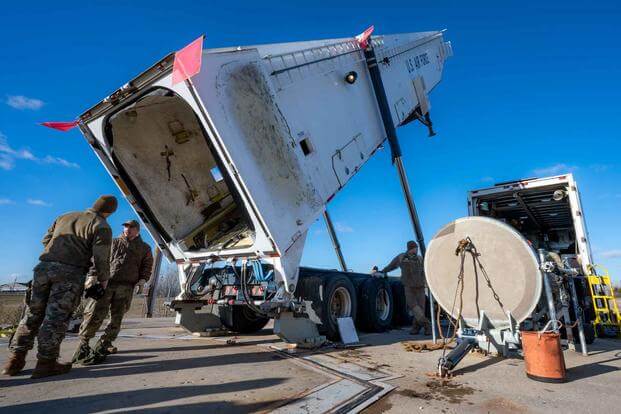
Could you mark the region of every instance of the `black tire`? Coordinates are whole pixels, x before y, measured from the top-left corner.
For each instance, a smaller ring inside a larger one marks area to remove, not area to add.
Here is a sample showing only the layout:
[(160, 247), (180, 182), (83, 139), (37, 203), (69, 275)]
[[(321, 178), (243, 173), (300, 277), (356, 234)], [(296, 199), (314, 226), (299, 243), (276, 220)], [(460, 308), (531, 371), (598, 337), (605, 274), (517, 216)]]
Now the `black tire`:
[(392, 290), (393, 300), (393, 313), (392, 324), (396, 327), (407, 326), (412, 324), (412, 316), (410, 315), (403, 284), (398, 280), (389, 281)]
[(270, 319), (269, 318), (258, 314), (248, 306), (244, 305), (237, 305), (235, 306), (223, 306), (219, 307), (220, 320), (224, 326), (234, 332), (241, 333), (253, 333), (261, 330), (266, 326)]
[(361, 287), (361, 298), (358, 317), (360, 328), (368, 332), (382, 332), (390, 329), (394, 311), (394, 301), (391, 287), (389, 281), (384, 278), (378, 278), (370, 277)]
[(319, 305), (319, 316), (322, 322), (319, 328), (320, 333), (324, 335), (329, 339), (335, 341), (340, 340), (340, 336), (337, 319), (339, 317), (352, 317), (353, 320), (357, 313), (358, 303), (355, 289), (353, 284), (346, 276), (340, 275), (334, 275), (324, 279), (323, 290), (323, 299)]

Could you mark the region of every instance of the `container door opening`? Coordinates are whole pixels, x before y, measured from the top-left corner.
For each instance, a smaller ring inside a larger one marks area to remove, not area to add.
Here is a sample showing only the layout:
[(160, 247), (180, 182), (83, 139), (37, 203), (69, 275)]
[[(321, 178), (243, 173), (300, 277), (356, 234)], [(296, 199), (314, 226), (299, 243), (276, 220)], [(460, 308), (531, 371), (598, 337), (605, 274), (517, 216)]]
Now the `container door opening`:
[(140, 197), (135, 197), (143, 201), (162, 229), (185, 251), (216, 250), (247, 248), (254, 244), (255, 233), (251, 221), (235, 188), (194, 111), (183, 99), (168, 89), (156, 88), (109, 116), (104, 124), (106, 137), (112, 149), (114, 162), (118, 164), (135, 188), (140, 188)]

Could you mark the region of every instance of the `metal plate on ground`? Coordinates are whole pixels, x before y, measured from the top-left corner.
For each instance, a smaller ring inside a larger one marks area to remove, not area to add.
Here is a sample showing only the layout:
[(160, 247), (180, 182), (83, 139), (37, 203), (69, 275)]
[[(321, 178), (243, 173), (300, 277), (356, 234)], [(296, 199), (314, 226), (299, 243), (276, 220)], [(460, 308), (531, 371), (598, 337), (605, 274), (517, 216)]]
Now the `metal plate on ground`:
[(350, 316), (345, 318), (337, 318), (338, 327), (342, 343), (345, 344), (349, 344), (358, 343), (359, 339), (357, 333), (353, 320)]
[(434, 237), (430, 243), (425, 257), (425, 272), (428, 285), (439, 304), (453, 317), (457, 317), (459, 310), (458, 276), (461, 265), (460, 256), (455, 254), (459, 241), (469, 237), (478, 252), (480, 262), (489, 278), (488, 284), (481, 269), (475, 269), (471, 255), (467, 253), (464, 265), (464, 283), (462, 316), (468, 325), (475, 327), (483, 310), (494, 327), (502, 327), (508, 325), (507, 311), (519, 322), (527, 318), (533, 311), (541, 295), (542, 281), (535, 252), (524, 237), (510, 226), (498, 220), (485, 217), (465, 217), (450, 223), (442, 228)]

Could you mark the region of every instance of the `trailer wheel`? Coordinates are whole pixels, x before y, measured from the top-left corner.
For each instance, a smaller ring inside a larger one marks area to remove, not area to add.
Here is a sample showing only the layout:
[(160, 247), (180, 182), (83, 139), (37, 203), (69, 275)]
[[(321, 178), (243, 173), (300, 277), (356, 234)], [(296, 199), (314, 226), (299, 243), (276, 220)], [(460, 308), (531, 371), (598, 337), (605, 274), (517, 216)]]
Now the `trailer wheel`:
[(319, 328), (321, 333), (325, 335), (331, 340), (339, 340), (340, 336), (337, 319), (347, 317), (355, 318), (357, 307), (357, 300), (355, 290), (351, 281), (345, 276), (340, 275), (327, 278), (323, 290), (323, 301), (321, 301), (321, 316), (322, 324)]
[(407, 326), (412, 325), (412, 317), (409, 312), (409, 306), (408, 308), (404, 287), (401, 281), (397, 280), (393, 280), (389, 282), (392, 290), (393, 300), (393, 314), (392, 325), (396, 327)]
[(382, 332), (390, 329), (394, 311), (394, 301), (391, 287), (388, 279), (370, 278), (361, 287), (361, 299), (359, 321), (363, 329), (370, 332)]
[(270, 319), (258, 314), (248, 306), (244, 305), (238, 305), (234, 306), (223, 306), (219, 307), (219, 313), (222, 324), (232, 331), (240, 333), (251, 333), (259, 331), (266, 326)]

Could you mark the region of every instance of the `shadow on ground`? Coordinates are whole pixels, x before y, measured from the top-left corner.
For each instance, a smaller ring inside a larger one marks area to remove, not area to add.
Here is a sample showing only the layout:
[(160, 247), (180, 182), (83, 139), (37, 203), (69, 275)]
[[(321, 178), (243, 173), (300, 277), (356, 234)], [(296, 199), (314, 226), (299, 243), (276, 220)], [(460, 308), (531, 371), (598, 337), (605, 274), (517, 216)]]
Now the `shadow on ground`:
[[(567, 369), (567, 381), (571, 382), (594, 377), (600, 375), (607, 374), (611, 372), (619, 371), (620, 368), (604, 364), (621, 360), (621, 352), (616, 352), (612, 358), (606, 360), (577, 366)], [(607, 351), (602, 351), (600, 353), (604, 353)]]
[(278, 405), (279, 401), (270, 401), (242, 404), (226, 401), (217, 401), (201, 403), (177, 404), (173, 406), (132, 409), (132, 408), (164, 403), (185, 398), (198, 397), (210, 394), (234, 393), (270, 387), (281, 384), (286, 380), (282, 378), (269, 378), (258, 380), (250, 380), (208, 385), (194, 385), (145, 389), (94, 395), (74, 397), (12, 405), (13, 406), (0, 408), (0, 413), (61, 413), (71, 412), (90, 413), (116, 409), (125, 411), (157, 413), (186, 412), (196, 412), (201, 411), (207, 413), (217, 412), (220, 414), (252, 412), (272, 406)]
[[(62, 380), (68, 380), (84, 378), (96, 378), (117, 377), (125, 375), (148, 374), (184, 370), (228, 366), (239, 364), (269, 362), (275, 359), (275, 354), (268, 352), (241, 352), (243, 353), (225, 354), (221, 355), (148, 362), (125, 363), (121, 365), (116, 365), (117, 362), (123, 362), (119, 358), (125, 358), (125, 360), (151, 358), (151, 355), (129, 355), (125, 356), (115, 355), (110, 355), (104, 364), (89, 366), (82, 366), (76, 365), (69, 374), (63, 376)], [(20, 377), (22, 378), (4, 379), (1, 383), (3, 387), (12, 387), (32, 383), (33, 379)], [(39, 383), (57, 381), (59, 377), (46, 377), (35, 381)], [(30, 375), (32, 370), (24, 370), (21, 375)]]
[[(221, 343), (205, 343), (188, 346), (180, 346), (161, 348), (151, 348), (140, 351), (142, 352), (155, 353), (202, 350), (207, 350), (230, 347), (232, 346), (224, 341)], [(270, 344), (278, 341), (274, 338), (268, 338), (270, 339), (253, 340), (249, 341), (237, 342), (233, 345), (236, 347), (253, 346), (264, 344)], [(117, 352), (117, 355), (135, 353), (137, 350), (124, 350), (122, 349)]]

